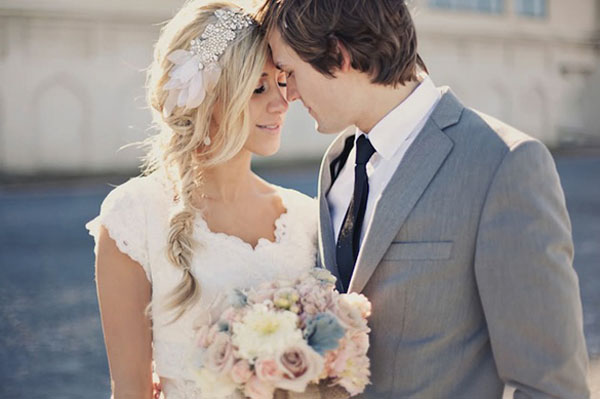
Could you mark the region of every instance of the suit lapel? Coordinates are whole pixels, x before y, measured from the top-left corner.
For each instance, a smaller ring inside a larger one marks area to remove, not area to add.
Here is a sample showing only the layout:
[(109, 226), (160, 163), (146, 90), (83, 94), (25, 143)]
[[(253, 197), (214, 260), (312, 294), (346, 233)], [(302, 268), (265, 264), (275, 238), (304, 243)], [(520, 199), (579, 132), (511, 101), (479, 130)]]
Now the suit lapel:
[(422, 130), (409, 148), (402, 161), (376, 203), (371, 226), (366, 233), (350, 284), (348, 292), (360, 292), (365, 286), (406, 219), (431, 181), (434, 177), (453, 147), (453, 142), (441, 129), (458, 122), (463, 108), (451, 93), (446, 93), (441, 100)]
[(354, 129), (350, 129), (341, 133), (330, 146), (322, 162), (319, 175), (318, 197), (319, 207), (318, 242), (320, 259), (325, 267), (337, 277), (338, 290), (341, 290), (339, 270), (335, 258), (335, 236), (333, 229), (331, 216), (326, 196), (334, 180), (341, 169), (340, 164), (342, 165), (340, 155), (347, 157), (349, 150), (348, 146), (353, 143), (354, 133)]

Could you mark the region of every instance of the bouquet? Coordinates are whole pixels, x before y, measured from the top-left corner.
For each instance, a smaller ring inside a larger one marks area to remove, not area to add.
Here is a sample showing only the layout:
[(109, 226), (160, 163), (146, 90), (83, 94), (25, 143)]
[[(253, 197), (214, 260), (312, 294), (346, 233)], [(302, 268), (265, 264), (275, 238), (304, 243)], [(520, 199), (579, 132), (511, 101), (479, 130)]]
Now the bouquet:
[(204, 396), (215, 398), (225, 398), (237, 391), (250, 399), (272, 399), (276, 389), (302, 393), (307, 389), (308, 384), (324, 384), (343, 387), (351, 396), (361, 393), (370, 382), (369, 360), (367, 354), (369, 344), (367, 319), (371, 311), (371, 304), (364, 295), (354, 293), (341, 294), (335, 290), (335, 277), (325, 269), (316, 268), (294, 281), (273, 281), (248, 290), (236, 290), (231, 294), (229, 306), (215, 322), (205, 324), (198, 329), (193, 357), (194, 376)]

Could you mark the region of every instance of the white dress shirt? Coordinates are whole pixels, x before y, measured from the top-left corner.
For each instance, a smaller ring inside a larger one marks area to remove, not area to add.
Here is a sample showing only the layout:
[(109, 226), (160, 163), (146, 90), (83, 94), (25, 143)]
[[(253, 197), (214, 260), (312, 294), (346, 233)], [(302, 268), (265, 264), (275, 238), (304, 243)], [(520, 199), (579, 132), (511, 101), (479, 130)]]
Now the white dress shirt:
[(327, 196), (336, 242), (354, 190), (354, 170), (356, 155), (356, 141), (361, 134), (365, 134), (376, 151), (370, 159), (366, 167), (369, 186), (369, 194), (361, 234), (361, 244), (365, 235), (370, 229), (374, 209), (384, 189), (399, 166), (407, 150), (419, 134), (441, 97), (440, 91), (436, 87), (428, 75), (409, 96), (375, 125), (368, 134), (356, 129), (354, 146), (349, 154), (348, 159), (331, 188)]

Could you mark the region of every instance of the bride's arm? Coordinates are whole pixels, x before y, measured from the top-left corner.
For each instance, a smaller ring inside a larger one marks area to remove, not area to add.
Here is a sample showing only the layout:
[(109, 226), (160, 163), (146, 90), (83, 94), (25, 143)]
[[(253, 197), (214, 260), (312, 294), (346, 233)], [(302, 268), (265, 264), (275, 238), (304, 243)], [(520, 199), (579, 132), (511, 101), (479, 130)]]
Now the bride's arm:
[(151, 285), (140, 265), (118, 249), (114, 240), (109, 237), (106, 228), (102, 225), (98, 242), (96, 264), (96, 280), (98, 297), (111, 378), (112, 391), (114, 399), (152, 399), (152, 355), (151, 344), (152, 336), (150, 320), (144, 315), (144, 310), (151, 298)]

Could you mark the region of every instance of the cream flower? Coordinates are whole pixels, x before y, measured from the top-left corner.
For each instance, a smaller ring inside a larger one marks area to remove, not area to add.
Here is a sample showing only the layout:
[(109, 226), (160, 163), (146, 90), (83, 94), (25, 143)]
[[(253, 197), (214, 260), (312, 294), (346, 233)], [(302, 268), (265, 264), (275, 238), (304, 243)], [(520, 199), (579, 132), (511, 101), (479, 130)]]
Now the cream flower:
[(237, 386), (228, 374), (218, 374), (213, 372), (206, 368), (202, 368), (196, 374), (196, 382), (200, 388), (203, 397), (214, 398), (226, 398), (236, 392)]
[(290, 346), (303, 341), (302, 333), (297, 326), (298, 321), (298, 317), (295, 313), (288, 311), (272, 311), (264, 304), (254, 304), (240, 323), (236, 321), (233, 325), (233, 343), (238, 349), (238, 353), (241, 357), (251, 361), (257, 357), (262, 356), (269, 356), (279, 352)]
[(367, 384), (370, 384), (370, 370), (369, 372), (370, 362), (368, 356), (353, 356), (348, 358), (346, 362), (345, 368), (336, 382), (343, 387), (353, 396), (363, 392)]
[(349, 329), (363, 331), (368, 330), (366, 317), (370, 314), (370, 303), (363, 295), (352, 293), (350, 294), (344, 294), (337, 296), (334, 301), (333, 311), (342, 325)]

